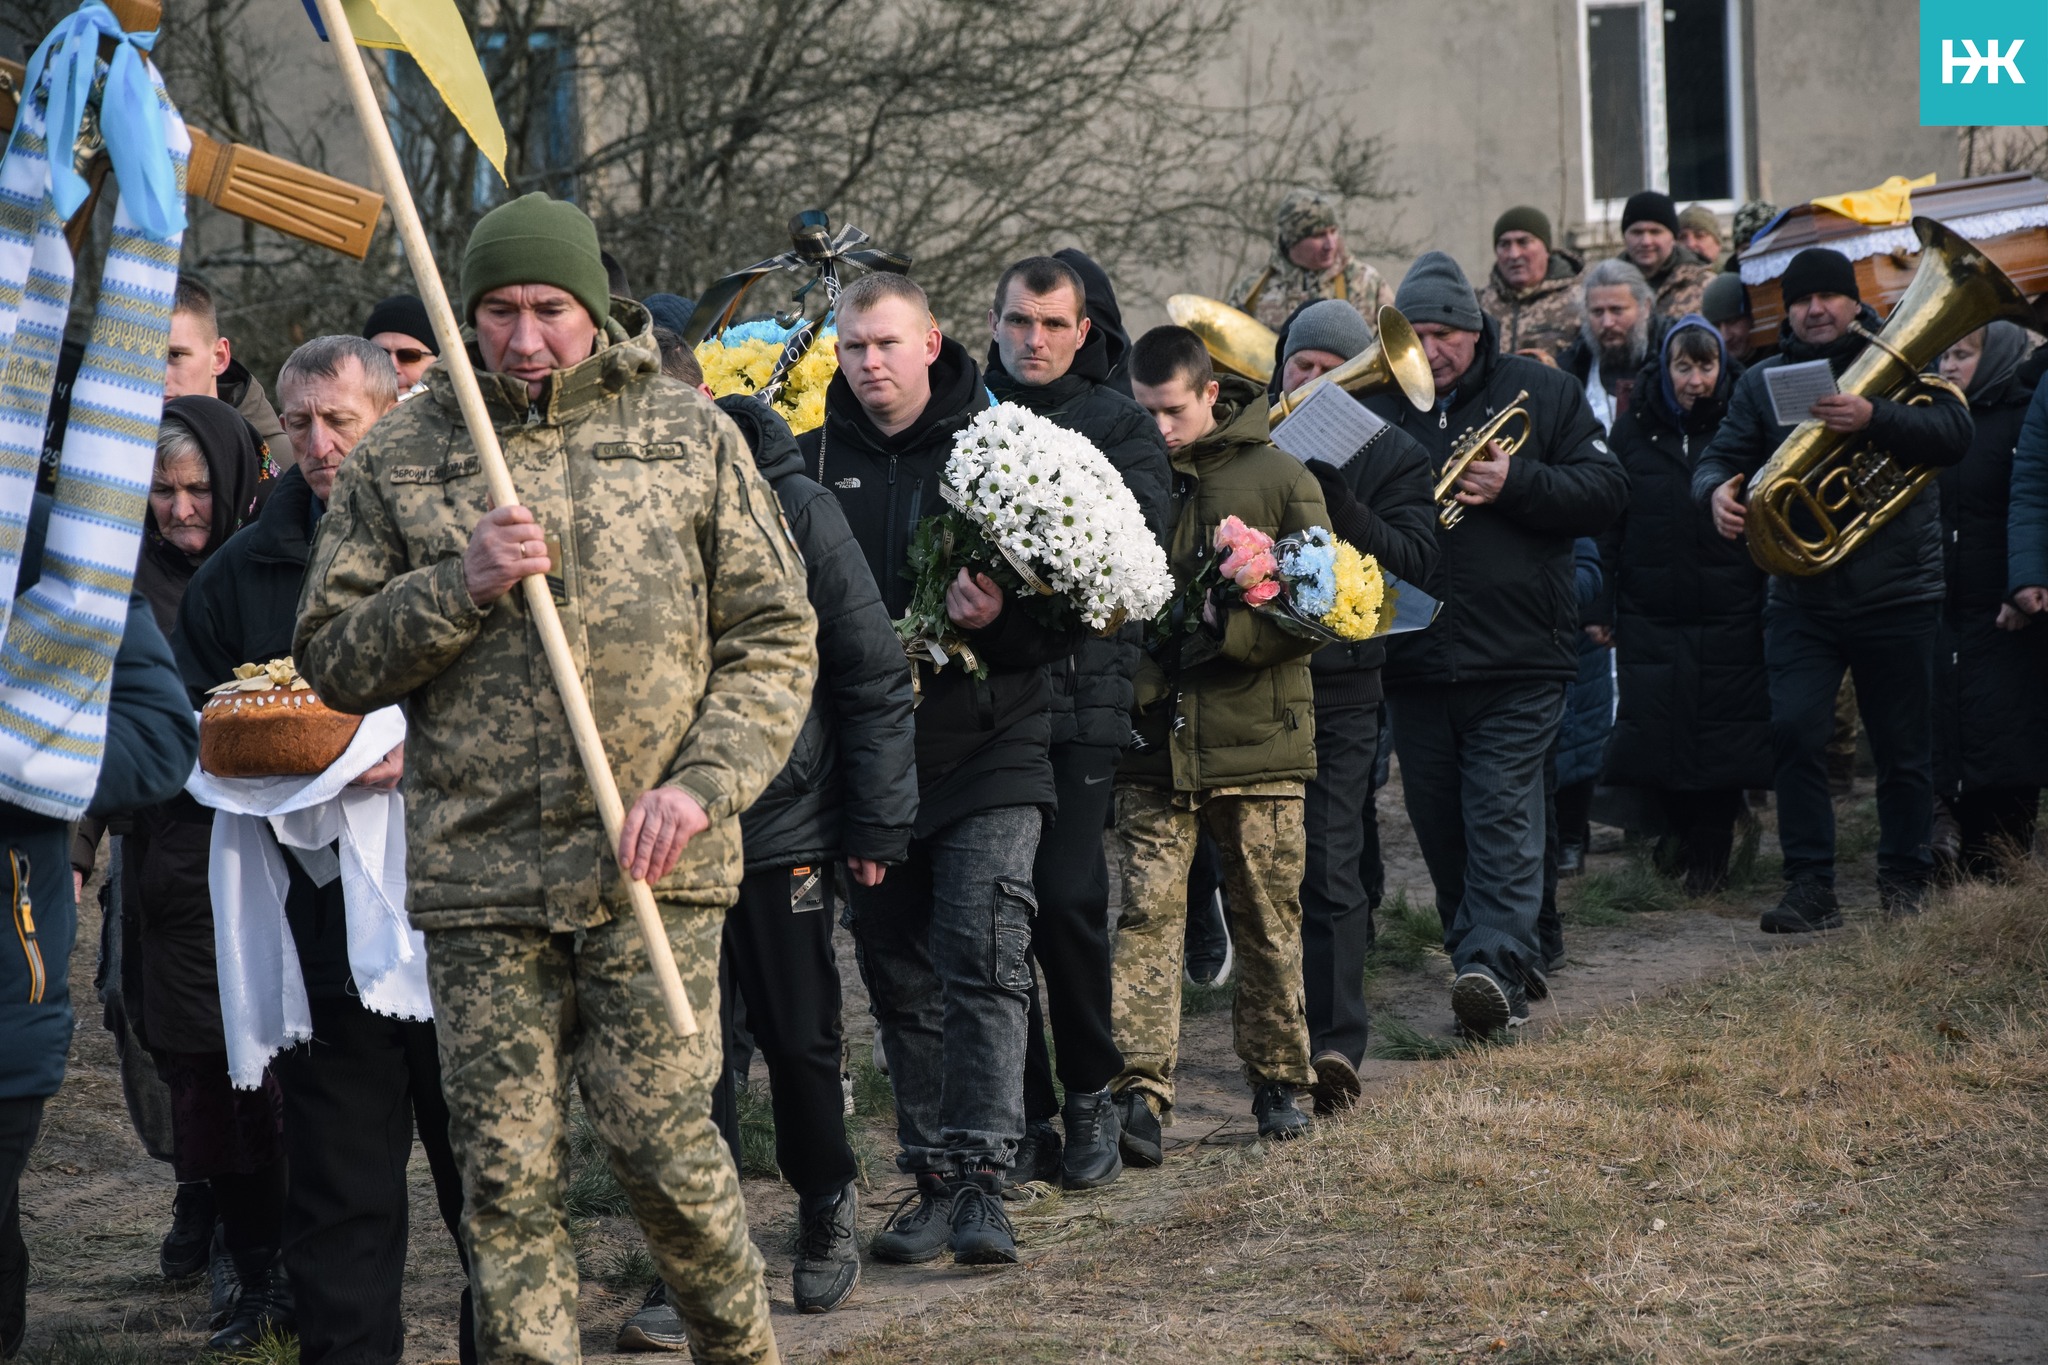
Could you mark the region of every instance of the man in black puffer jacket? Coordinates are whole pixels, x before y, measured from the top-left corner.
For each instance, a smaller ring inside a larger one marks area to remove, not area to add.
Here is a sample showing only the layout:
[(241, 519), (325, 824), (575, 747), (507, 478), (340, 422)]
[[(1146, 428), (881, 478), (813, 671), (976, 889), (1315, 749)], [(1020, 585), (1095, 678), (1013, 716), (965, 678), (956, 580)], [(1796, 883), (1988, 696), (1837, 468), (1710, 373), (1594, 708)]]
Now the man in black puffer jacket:
[[(1059, 811), (1041, 839), (1033, 873), (1039, 913), (1033, 929), (1033, 954), (1044, 973), (1065, 1104), (1066, 1149), (1049, 1121), (1058, 1110), (1035, 988), (1027, 1044), (1024, 1138), (1014, 1176), (1088, 1188), (1110, 1182), (1121, 1170), (1109, 1083), (1123, 1068), (1111, 1031), (1107, 869), (1103, 841), (1119, 756), (1129, 742), (1138, 627), (1133, 623), (1116, 639), (1085, 638), (1073, 654), (1051, 666), (1051, 756)], [(987, 385), (999, 401), (1015, 403), (1089, 439), (1116, 467), (1156, 536), (1162, 536), (1168, 513), (1170, 469), (1156, 422), (1133, 400), (1109, 387), (1106, 342), (1086, 317), (1084, 280), (1063, 260), (1035, 256), (1008, 267), (996, 285)]]
[[(841, 1084), (841, 995), (829, 917), (814, 910), (803, 914), (791, 905), (792, 869), (842, 861), (856, 885), (877, 886), (888, 868), (907, 859), (917, 807), (911, 672), (871, 573), (836, 500), (806, 474), (795, 438), (780, 415), (752, 396), (729, 396), (716, 403), (738, 425), (776, 494), (807, 569), (809, 598), (818, 618), (819, 669), (810, 707), (790, 760), (741, 819), (746, 873), (737, 903), (725, 920), (723, 955), (771, 1074), (779, 1168), (799, 1195), (799, 1227), (793, 1285), (798, 1311), (825, 1312), (843, 1302), (857, 1281), (855, 1159), (845, 1136)], [(730, 1100), (731, 1070), (726, 1068), (719, 1098)]]
[[(1766, 932), (1806, 932), (1842, 923), (1834, 888), (1835, 822), (1824, 754), (1844, 670), (1850, 671), (1877, 767), (1879, 893), (1886, 914), (1916, 912), (1931, 878), (1933, 654), (1944, 585), (1939, 492), (1932, 485), (1837, 567), (1813, 577), (1774, 577), (1765, 608), (1765, 650), (1770, 683), (1780, 835), (1787, 887), (1781, 904), (1761, 917)], [(1838, 378), (1870, 342), (1852, 324), (1874, 334), (1881, 326), (1873, 310), (1861, 304), (1852, 263), (1833, 249), (1811, 248), (1793, 257), (1780, 280), (1790, 330), (1775, 355), (1746, 372), (1735, 388), (1727, 417), (1695, 468), (1691, 491), (1730, 540), (1744, 533), (1743, 486), (1795, 428), (1776, 422), (1766, 380), (1777, 366), (1824, 359)], [(1953, 466), (1969, 453), (1974, 425), (1965, 402), (1938, 390), (1932, 403), (1915, 406), (1846, 393), (1827, 396), (1810, 410), (1834, 432), (1870, 441), (1902, 465)]]
[[(1400, 286), (1396, 306), (1414, 325), (1431, 363), (1437, 403), (1421, 414), (1395, 395), (1376, 398), (1368, 406), (1417, 440), (1440, 469), (1458, 441), (1519, 401), (1529, 416), (1527, 438), (1512, 459), (1496, 450), (1470, 464), (1456, 487), (1463, 520), (1436, 533), (1441, 559), (1421, 586), (1444, 604), (1431, 628), (1390, 640), (1384, 673), (1407, 809), (1428, 863), (1457, 976), (1450, 1003), (1463, 1028), (1481, 1035), (1526, 1021), (1526, 992), (1545, 987), (1537, 927), (1544, 877), (1546, 758), (1562, 716), (1565, 685), (1577, 677), (1580, 615), (1575, 587), (1574, 539), (1602, 532), (1626, 504), (1627, 483), (1579, 386), (1567, 374), (1522, 356), (1500, 354), (1495, 322), (1484, 314), (1457, 263), (1439, 251), (1419, 257)], [(1513, 419), (1503, 433), (1512, 438), (1523, 424)]]
[[(849, 888), (852, 925), (894, 1084), (902, 1170), (918, 1176), (919, 1196), (870, 1242), (873, 1256), (898, 1263), (931, 1260), (949, 1245), (964, 1264), (1011, 1263), (1018, 1253), (999, 1197), (1023, 1130), (1022, 1102), (1031, 923), (1037, 907), (1030, 877), (1045, 817), (1055, 807), (1046, 665), (1072, 654), (1079, 636), (1047, 632), (1009, 602), (994, 580), (962, 570), (946, 593), (946, 611), (988, 671), (979, 679), (958, 663), (915, 665), (922, 693), (915, 718), (920, 807), (908, 858), (881, 886)], [(913, 586), (908, 569), (911, 538), (921, 519), (944, 509), (940, 483), (956, 436), (990, 403), (977, 366), (959, 344), (941, 337), (921, 288), (903, 276), (877, 273), (855, 281), (838, 297), (839, 371), (827, 390), (825, 423), (799, 440), (808, 472), (837, 496), (892, 617), (906, 612)]]
[[(1302, 885), (1304, 989), (1316, 1082), (1311, 1090), (1319, 1116), (1354, 1104), (1369, 1031), (1363, 984), (1373, 919), (1384, 890), (1375, 799), (1386, 643), (1374, 639), (1328, 645), (1310, 657), (1316, 720), (1317, 774), (1306, 786), (1307, 857)], [(1376, 559), (1386, 572), (1412, 583), (1423, 583), (1438, 561), (1432, 469), (1427, 451), (1405, 431), (1387, 425), (1341, 468), (1317, 460), (1306, 466), (1322, 486), (1334, 535)], [(1372, 345), (1375, 336), (1355, 309), (1343, 300), (1319, 300), (1300, 309), (1284, 329), (1276, 378), (1283, 393), (1295, 391)]]

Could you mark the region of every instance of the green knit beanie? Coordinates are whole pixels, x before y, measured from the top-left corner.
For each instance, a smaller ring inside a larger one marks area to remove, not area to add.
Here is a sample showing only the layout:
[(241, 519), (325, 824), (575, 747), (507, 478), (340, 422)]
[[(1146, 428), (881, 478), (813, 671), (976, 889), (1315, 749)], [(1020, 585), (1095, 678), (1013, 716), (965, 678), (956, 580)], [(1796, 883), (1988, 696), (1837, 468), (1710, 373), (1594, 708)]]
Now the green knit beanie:
[(1547, 215), (1541, 210), (1532, 206), (1523, 205), (1509, 208), (1497, 218), (1493, 227), (1492, 240), (1497, 244), (1500, 237), (1508, 231), (1522, 231), (1536, 238), (1548, 249), (1552, 247), (1552, 228)]
[(535, 191), (492, 210), (477, 222), (465, 250), (462, 271), (465, 320), (473, 324), (478, 303), (487, 292), (510, 285), (545, 284), (563, 289), (581, 302), (601, 329), (609, 319), (609, 287), (594, 223), (577, 205)]

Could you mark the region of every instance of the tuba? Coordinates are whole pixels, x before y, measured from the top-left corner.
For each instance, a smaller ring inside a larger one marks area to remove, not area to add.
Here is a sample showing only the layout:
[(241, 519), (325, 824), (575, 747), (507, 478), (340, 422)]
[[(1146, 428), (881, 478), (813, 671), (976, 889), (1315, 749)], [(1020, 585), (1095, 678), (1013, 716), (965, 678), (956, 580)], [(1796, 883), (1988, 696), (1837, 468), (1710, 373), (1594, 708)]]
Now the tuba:
[(1193, 331), (1200, 337), (1217, 368), (1264, 385), (1271, 381), (1278, 335), (1250, 315), (1214, 299), (1194, 294), (1175, 294), (1166, 301), (1170, 321)]
[[(1752, 480), (1746, 498), (1748, 544), (1755, 564), (1774, 575), (1813, 576), (1833, 568), (1910, 503), (1939, 471), (1932, 467), (1901, 466), (1889, 452), (1876, 449), (1866, 433), (1837, 434), (1811, 418), (1799, 424)], [(1880, 332), (1849, 324), (1871, 344), (1839, 377), (1839, 391), (1915, 405), (1929, 404), (1940, 390), (1964, 397), (1952, 383), (1920, 372), (1956, 341), (1994, 320), (2029, 318), (2026, 298), (2002, 270), (1967, 241), (1930, 217), (1915, 217), (1911, 223), (1922, 244), (1921, 263)]]
[(1413, 329), (1403, 315), (1391, 307), (1382, 307), (1377, 314), (1378, 339), (1366, 350), (1297, 389), (1280, 396), (1269, 408), (1270, 423), (1275, 426), (1297, 407), (1317, 385), (1332, 383), (1358, 398), (1397, 388), (1410, 404), (1419, 411), (1428, 409), (1435, 399), (1435, 389), (1428, 359)]

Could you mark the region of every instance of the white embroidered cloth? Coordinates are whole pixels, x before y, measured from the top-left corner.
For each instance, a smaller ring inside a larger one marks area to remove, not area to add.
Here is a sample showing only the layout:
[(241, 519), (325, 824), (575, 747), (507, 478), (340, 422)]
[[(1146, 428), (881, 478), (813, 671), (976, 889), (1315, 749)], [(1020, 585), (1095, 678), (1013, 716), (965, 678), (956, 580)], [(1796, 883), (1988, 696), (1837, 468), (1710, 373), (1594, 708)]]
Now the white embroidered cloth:
[(405, 847), (402, 798), (396, 793), (347, 786), (405, 738), (405, 720), (396, 706), (367, 715), (344, 754), (324, 772), (310, 777), (226, 780), (195, 769), (185, 788), (200, 803), (215, 809), (209, 870), (221, 1004), (231, 1082), (238, 1088), (255, 1089), (271, 1059), (282, 1049), (310, 1039), (312, 1030), (305, 987), (284, 907), (289, 883), (282, 846), (320, 886), (341, 877), (346, 911), (348, 955), (355, 986), (365, 1006), (382, 1015), (411, 1020), (431, 1019), (423, 936), (411, 927), (405, 913)]

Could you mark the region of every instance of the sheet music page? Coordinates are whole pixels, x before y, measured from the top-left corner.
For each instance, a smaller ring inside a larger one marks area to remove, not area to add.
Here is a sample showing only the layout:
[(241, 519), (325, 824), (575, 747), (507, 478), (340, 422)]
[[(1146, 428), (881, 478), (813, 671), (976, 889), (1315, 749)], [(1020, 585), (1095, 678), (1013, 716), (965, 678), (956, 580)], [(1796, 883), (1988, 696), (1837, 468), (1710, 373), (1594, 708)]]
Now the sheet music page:
[(1811, 405), (1817, 400), (1838, 392), (1835, 378), (1826, 359), (1773, 367), (1765, 371), (1766, 386), (1772, 402), (1775, 420), (1782, 425), (1795, 425), (1809, 418)]
[(1334, 383), (1318, 384), (1294, 411), (1271, 432), (1274, 444), (1305, 463), (1314, 458), (1342, 469), (1387, 424)]

